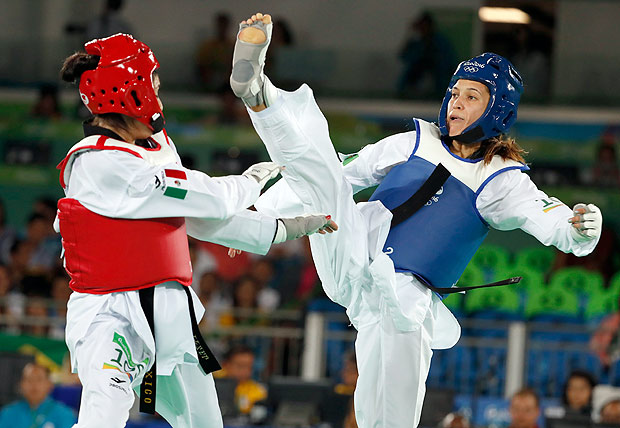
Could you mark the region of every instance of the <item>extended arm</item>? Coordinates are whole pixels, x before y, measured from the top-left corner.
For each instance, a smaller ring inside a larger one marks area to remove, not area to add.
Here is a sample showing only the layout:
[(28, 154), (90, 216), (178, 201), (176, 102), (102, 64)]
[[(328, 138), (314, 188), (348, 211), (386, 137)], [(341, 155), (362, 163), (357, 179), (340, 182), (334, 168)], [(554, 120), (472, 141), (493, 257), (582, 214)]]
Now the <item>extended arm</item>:
[(588, 233), (579, 233), (569, 220), (575, 216), (572, 210), (558, 199), (547, 195), (536, 187), (527, 174), (516, 170), (503, 173), (489, 182), (487, 186), (482, 190), (476, 202), (476, 206), (484, 219), (493, 227), (499, 230), (510, 230), (519, 228), (533, 236), (546, 246), (552, 245), (564, 252), (582, 256), (586, 255), (593, 251), (599, 239), (601, 231), (600, 223)]

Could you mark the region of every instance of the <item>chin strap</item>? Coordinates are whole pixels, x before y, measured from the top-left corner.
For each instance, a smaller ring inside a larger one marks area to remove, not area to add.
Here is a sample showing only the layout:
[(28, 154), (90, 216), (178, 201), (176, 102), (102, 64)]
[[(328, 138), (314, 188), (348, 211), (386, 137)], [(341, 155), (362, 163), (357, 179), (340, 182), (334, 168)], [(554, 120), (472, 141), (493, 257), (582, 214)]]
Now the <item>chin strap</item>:
[(482, 127), (476, 125), (476, 127), (466, 132), (456, 136), (448, 136), (450, 135), (441, 136), (441, 139), (447, 144), (448, 144), (455, 140), (463, 144), (471, 144), (479, 142), (486, 139)]

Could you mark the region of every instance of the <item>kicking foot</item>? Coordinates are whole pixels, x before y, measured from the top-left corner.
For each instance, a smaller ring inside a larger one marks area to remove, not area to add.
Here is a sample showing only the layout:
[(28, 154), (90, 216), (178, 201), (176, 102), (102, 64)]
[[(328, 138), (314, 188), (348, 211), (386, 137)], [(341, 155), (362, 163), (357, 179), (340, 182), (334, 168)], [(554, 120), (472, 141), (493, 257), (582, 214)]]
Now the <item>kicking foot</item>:
[(262, 105), (268, 106), (271, 98), (267, 92), (272, 92), (271, 88), (276, 89), (270, 84), (265, 85), (265, 82), (264, 67), (266, 54), (271, 38), (273, 24), (270, 16), (257, 13), (249, 19), (241, 22), (239, 28), (233, 56), (233, 67), (230, 79), (231, 87), (236, 96), (240, 98), (250, 107), (256, 107)]

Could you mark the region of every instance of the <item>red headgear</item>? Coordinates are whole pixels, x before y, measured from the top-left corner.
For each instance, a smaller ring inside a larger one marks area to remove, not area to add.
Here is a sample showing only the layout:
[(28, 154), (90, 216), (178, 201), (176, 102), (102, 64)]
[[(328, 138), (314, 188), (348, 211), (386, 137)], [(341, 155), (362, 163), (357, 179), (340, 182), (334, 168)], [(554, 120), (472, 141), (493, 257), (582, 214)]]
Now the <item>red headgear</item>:
[(79, 91), (82, 100), (91, 113), (95, 114), (108, 113), (119, 113), (132, 117), (145, 124), (156, 133), (163, 129), (164, 120), (153, 85), (152, 74), (159, 66), (158, 62), (150, 48), (130, 35), (120, 33), (106, 38), (93, 40), (85, 44), (85, 49), (88, 54), (101, 56), (96, 69), (85, 71), (80, 78)]

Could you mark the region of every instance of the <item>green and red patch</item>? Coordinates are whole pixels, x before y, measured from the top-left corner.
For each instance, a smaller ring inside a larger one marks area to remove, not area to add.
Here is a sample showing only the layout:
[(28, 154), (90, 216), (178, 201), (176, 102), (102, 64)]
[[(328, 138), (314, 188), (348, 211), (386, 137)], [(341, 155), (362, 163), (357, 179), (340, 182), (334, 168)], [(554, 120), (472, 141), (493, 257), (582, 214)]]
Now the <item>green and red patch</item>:
[(188, 192), (188, 187), (186, 171), (171, 169), (165, 169), (164, 171), (165, 187), (164, 196), (167, 196), (183, 200), (186, 196)]

